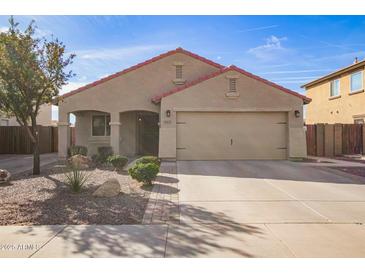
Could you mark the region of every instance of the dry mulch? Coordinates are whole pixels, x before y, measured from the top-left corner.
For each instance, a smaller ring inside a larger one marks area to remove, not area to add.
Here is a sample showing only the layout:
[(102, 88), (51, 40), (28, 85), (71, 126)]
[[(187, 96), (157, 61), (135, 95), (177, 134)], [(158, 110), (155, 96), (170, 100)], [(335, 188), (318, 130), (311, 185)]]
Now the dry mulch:
[[(134, 224), (141, 223), (148, 201), (150, 193), (148, 189), (143, 188), (141, 184), (133, 180), (125, 173), (119, 173), (110, 169), (92, 169), (84, 171), (90, 174), (88, 181), (81, 193), (76, 194), (71, 192), (70, 188), (64, 182), (65, 166), (58, 164), (42, 170), (42, 174), (37, 176), (28, 174), (19, 175), (13, 177), (10, 183), (4, 185), (0, 185), (0, 225), (42, 225), (65, 224)], [(122, 191), (118, 196), (110, 198), (98, 198), (91, 196), (97, 187), (109, 178), (116, 178), (120, 181)]]

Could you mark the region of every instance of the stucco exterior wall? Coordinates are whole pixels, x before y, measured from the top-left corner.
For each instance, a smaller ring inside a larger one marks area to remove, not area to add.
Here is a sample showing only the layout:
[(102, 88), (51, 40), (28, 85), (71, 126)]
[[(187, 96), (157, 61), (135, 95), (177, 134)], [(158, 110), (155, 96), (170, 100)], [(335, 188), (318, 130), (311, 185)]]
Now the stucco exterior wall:
[(99, 112), (89, 112), (87, 111), (75, 113), (76, 118), (75, 129), (75, 133), (76, 145), (80, 145), (88, 147), (88, 155), (91, 156), (97, 153), (97, 148), (101, 146), (110, 146), (110, 136), (92, 136), (91, 128), (92, 122), (92, 115), (102, 114)]
[[(176, 112), (181, 111), (217, 111), (228, 112), (232, 111), (237, 112), (260, 112), (264, 111), (269, 112), (277, 111), (282, 112), (287, 112), (288, 118), (288, 157), (306, 157), (306, 143), (303, 122), (303, 103), (302, 99), (289, 94), (239, 73), (234, 71), (229, 71), (225, 73), (162, 99), (161, 104), (161, 121), (160, 132), (159, 157), (167, 159), (176, 159)], [(229, 81), (227, 77), (231, 76), (238, 77), (237, 82), (237, 90), (239, 97), (233, 99), (226, 97), (229, 86)], [(295, 118), (294, 111), (299, 110), (301, 115), (299, 118)], [(166, 117), (166, 110), (171, 110), (171, 117)]]
[[(356, 71), (352, 71), (340, 76), (340, 97), (330, 98), (330, 83), (332, 79), (307, 88), (306, 93), (307, 97), (311, 98), (312, 102), (307, 106), (306, 115), (306, 124), (325, 123), (354, 123), (354, 116), (363, 116), (365, 119), (365, 92), (350, 94), (350, 74)], [(363, 68), (363, 86), (365, 88), (365, 72)], [(333, 78), (338, 80), (338, 77)]]
[(136, 110), (143, 110), (155, 112), (159, 112), (159, 106), (150, 102), (153, 96), (164, 92), (175, 87), (174, 81), (176, 72), (174, 62), (183, 62), (183, 72), (184, 78), (187, 82), (218, 70), (217, 68), (203, 62), (181, 53), (177, 53), (144, 66), (108, 81), (95, 86), (66, 98), (59, 105), (60, 119), (63, 119), (67, 113), (83, 110), (91, 110), (104, 111), (110, 113), (117, 113)]
[[(67, 155), (66, 153), (68, 145), (66, 135), (67, 133), (65, 127), (68, 127), (68, 114), (80, 111), (103, 111), (111, 114), (111, 136), (110, 143), (115, 151), (128, 154), (135, 151), (135, 145), (126, 134), (124, 130), (131, 130), (130, 126), (124, 125), (122, 117), (119, 113), (130, 111), (148, 111), (160, 113), (160, 105), (152, 103), (151, 99), (154, 95), (162, 93), (175, 87), (174, 81), (176, 74), (175, 62), (183, 63), (183, 76), (186, 81), (190, 81), (218, 70), (218, 68), (182, 53), (177, 53), (154, 62), (150, 63), (135, 70), (92, 87), (66, 98), (59, 103), (59, 144), (59, 156), (63, 158)], [(124, 142), (131, 147), (126, 150), (119, 147)], [(83, 136), (81, 139), (83, 143), (85, 139)]]

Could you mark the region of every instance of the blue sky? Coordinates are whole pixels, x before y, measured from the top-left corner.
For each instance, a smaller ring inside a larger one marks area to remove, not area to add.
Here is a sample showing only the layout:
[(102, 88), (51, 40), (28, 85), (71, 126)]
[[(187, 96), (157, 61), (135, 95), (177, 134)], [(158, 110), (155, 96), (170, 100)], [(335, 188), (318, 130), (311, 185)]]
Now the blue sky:
[[(177, 47), (182, 47), (224, 65), (234, 64), (253, 73), (291, 89), (303, 93), (300, 86), (309, 81), (352, 63), (355, 57), (365, 59), (365, 16), (15, 16), (23, 27), (33, 18), (39, 28), (37, 35), (46, 37), (52, 34), (65, 43), (69, 52), (75, 52), (77, 56), (71, 69), (77, 74), (63, 90), (65, 92), (73, 89)], [(0, 31), (6, 29), (8, 17), (0, 15)]]

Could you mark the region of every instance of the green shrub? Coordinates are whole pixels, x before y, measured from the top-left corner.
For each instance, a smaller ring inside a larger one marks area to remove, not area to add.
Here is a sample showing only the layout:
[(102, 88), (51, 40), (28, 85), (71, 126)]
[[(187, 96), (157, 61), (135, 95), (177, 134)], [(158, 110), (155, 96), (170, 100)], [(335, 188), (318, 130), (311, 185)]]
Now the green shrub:
[(118, 169), (122, 169), (128, 162), (128, 158), (120, 155), (112, 155), (107, 158), (107, 162), (113, 165), (114, 168)]
[(136, 164), (140, 164), (141, 163), (145, 164), (149, 163), (153, 163), (159, 166), (160, 166), (160, 161), (157, 157), (153, 156), (144, 156), (142, 157), (138, 159), (137, 158)]
[(98, 162), (103, 163), (107, 162), (108, 157), (113, 155), (113, 152), (112, 147), (108, 146), (101, 146), (103, 147), (98, 147)]
[(86, 172), (81, 171), (80, 169), (74, 166), (71, 166), (71, 171), (65, 174), (65, 183), (68, 184), (72, 192), (79, 193), (83, 187), (83, 186), (87, 181), (89, 177)]
[(83, 146), (76, 145), (72, 145), (69, 149), (69, 157), (71, 157), (78, 154), (81, 155), (87, 156), (87, 151), (88, 153), (87, 147)]
[(128, 170), (128, 172), (132, 178), (138, 181), (138, 182), (142, 182), (146, 184), (152, 184), (152, 182), (156, 177), (159, 171), (159, 167), (157, 164), (153, 163), (138, 163)]
[(99, 163), (99, 156), (96, 154), (95, 154), (91, 156), (91, 158), (94, 163)]

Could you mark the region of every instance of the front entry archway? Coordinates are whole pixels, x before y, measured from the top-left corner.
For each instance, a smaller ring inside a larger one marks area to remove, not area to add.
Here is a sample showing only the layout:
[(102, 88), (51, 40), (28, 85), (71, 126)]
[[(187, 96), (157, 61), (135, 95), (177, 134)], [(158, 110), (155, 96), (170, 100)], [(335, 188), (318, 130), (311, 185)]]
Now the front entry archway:
[(157, 113), (142, 111), (137, 112), (137, 153), (140, 155), (151, 155), (156, 156), (158, 155), (159, 137), (159, 116)]

